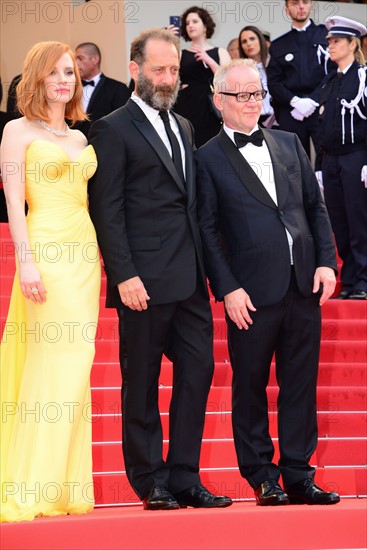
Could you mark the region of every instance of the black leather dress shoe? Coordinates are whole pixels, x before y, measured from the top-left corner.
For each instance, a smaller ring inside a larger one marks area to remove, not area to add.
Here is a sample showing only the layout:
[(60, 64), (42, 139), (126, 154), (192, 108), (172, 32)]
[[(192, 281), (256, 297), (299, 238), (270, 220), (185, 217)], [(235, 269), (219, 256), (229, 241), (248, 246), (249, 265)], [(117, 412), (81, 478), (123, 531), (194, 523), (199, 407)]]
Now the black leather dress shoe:
[(348, 299), (351, 293), (351, 291), (349, 290), (343, 290), (334, 298), (333, 299), (343, 300)]
[(362, 290), (356, 290), (349, 294), (349, 299), (356, 300), (367, 300), (367, 292), (366, 292)]
[(231, 505), (232, 501), (229, 497), (223, 496), (215, 495), (209, 492), (203, 485), (199, 484), (178, 493), (174, 495), (179, 504), (181, 508), (185, 508), (189, 506), (196, 508), (209, 508), (226, 507)]
[(318, 487), (311, 477), (291, 485), (286, 490), (291, 504), (334, 504), (340, 501), (340, 496), (335, 492), (327, 492)]
[(258, 486), (255, 490), (255, 494), (257, 505), (264, 506), (271, 506), (284, 505), (289, 504), (288, 496), (282, 489), (276, 480), (266, 480)]
[(179, 509), (180, 507), (178, 503), (171, 493), (167, 489), (164, 485), (157, 485), (152, 488), (147, 495), (143, 498), (143, 505), (144, 509), (149, 510), (168, 510)]

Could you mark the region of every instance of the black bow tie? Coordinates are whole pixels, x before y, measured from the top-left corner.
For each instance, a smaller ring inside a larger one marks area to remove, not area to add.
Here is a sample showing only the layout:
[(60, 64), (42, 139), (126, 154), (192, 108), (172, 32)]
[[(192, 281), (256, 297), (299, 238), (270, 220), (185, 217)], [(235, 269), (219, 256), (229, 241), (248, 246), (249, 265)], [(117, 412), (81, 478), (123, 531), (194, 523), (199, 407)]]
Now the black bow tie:
[(93, 87), (95, 86), (95, 84), (94, 80), (86, 81), (87, 80), (82, 80), (82, 83), (83, 87), (89, 85)]
[(261, 128), (250, 135), (242, 134), (244, 133), (234, 132), (234, 138), (237, 148), (241, 148), (249, 143), (255, 144), (253, 145), (260, 147), (262, 144), (264, 137)]

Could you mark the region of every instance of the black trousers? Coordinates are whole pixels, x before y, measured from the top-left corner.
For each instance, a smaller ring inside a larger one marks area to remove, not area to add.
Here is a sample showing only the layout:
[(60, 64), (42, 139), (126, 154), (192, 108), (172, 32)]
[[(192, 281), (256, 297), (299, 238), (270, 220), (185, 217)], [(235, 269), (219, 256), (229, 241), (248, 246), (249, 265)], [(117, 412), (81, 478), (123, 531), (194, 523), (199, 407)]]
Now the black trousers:
[[(320, 294), (305, 298), (299, 292), (293, 271), (290, 286), (284, 298), (277, 304), (257, 308), (257, 312), (251, 313), (253, 324), (248, 331), (238, 329), (232, 321), (228, 320), (228, 332), (230, 359), (233, 371), (232, 419), (235, 445), (240, 472), (254, 489), (264, 481), (271, 479), (278, 480), (281, 473), (285, 487), (314, 475), (314, 468), (310, 467), (309, 460), (315, 450), (317, 443), (316, 391), (321, 329), (321, 315), (318, 303)], [(274, 454), (274, 447), (269, 433), (268, 404), (266, 389), (269, 380), (270, 366), (274, 351), (276, 358), (276, 375), (279, 386), (278, 407), (278, 426), (280, 457), (278, 465), (272, 462)]]
[[(139, 497), (143, 498), (153, 486), (163, 484), (174, 494), (199, 483), (199, 462), (207, 399), (212, 379), (214, 366), (213, 353), (213, 327), (210, 303), (198, 288), (191, 297), (181, 302), (150, 306), (143, 312), (133, 311), (126, 307), (118, 311), (120, 335), (120, 359), (123, 381), (122, 389), (123, 423), (123, 452), (128, 479)], [(173, 362), (173, 390), (169, 413), (169, 449), (166, 461), (163, 456), (162, 428), (160, 419), (158, 401), (158, 383), (163, 353)]]
[(331, 221), (339, 256), (343, 261), (341, 272), (341, 279), (344, 290), (367, 290), (367, 190), (361, 180), (361, 171), (363, 166), (367, 164), (367, 148), (343, 155), (338, 155), (323, 154), (322, 169), (325, 201)]

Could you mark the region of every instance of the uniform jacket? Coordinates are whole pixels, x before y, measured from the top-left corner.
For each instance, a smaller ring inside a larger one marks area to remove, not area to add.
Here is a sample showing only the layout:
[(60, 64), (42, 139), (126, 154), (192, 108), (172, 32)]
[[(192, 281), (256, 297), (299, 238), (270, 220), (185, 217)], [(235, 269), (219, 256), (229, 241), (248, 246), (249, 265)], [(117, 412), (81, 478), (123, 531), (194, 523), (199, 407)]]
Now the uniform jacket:
[(318, 95), (318, 88), (327, 73), (336, 70), (336, 65), (328, 59), (327, 49), (328, 45), (326, 37), (328, 31), (324, 25), (315, 25), (312, 20), (310, 26), (304, 31), (291, 30), (273, 41), (270, 47), (270, 59), (267, 69), (268, 84), (270, 93), (273, 98), (279, 105), (290, 107), (290, 101), (294, 96), (303, 97), (310, 97), (317, 101)]

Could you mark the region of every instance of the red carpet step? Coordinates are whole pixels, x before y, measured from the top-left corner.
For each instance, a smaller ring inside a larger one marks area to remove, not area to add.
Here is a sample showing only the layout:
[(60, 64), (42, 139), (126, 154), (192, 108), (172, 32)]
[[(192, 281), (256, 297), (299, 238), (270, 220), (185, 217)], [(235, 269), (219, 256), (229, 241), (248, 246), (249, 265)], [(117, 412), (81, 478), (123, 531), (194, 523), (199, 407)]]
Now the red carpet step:
[(2, 550), (74, 550), (183, 550), (187, 549), (204, 550), (283, 550), (350, 549), (365, 548), (367, 539), (366, 524), (366, 500), (356, 499), (346, 499), (336, 505), (330, 506), (310, 506), (258, 507), (252, 502), (235, 503), (229, 508), (212, 510), (196, 509), (183, 509), (175, 511), (144, 511), (141, 506), (133, 507), (96, 509), (93, 513), (82, 516), (65, 516), (53, 518), (42, 518), (18, 524), (4, 524), (1, 528)]

